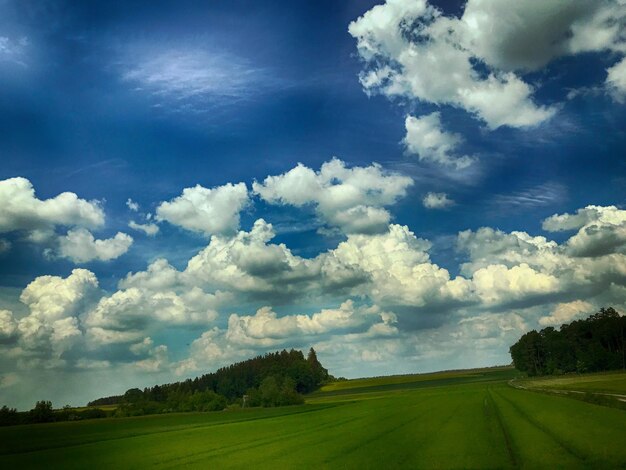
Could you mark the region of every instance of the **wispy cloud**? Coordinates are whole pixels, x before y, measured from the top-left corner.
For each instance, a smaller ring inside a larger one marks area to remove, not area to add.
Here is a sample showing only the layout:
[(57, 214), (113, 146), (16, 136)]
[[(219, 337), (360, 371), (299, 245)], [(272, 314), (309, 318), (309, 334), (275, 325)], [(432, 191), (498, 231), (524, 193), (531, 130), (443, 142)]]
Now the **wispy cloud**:
[(561, 202), (567, 198), (567, 188), (562, 184), (554, 182), (547, 182), (547, 183), (521, 191), (508, 194), (497, 195), (493, 198), (492, 203), (493, 208), (498, 211), (504, 209), (508, 209), (512, 208), (519, 209), (528, 209), (546, 206)]
[(176, 48), (132, 50), (121, 64), (121, 77), (123, 81), (133, 84), (137, 91), (142, 91), (160, 99), (156, 106), (165, 105), (163, 101), (167, 100), (167, 105), (179, 110), (198, 111), (214, 106), (252, 99), (257, 95), (275, 86), (278, 81), (273, 79), (267, 69), (253, 65), (249, 60), (227, 52), (210, 50), (205, 48), (180, 47)]
[(25, 37), (15, 40), (5, 36), (0, 36), (0, 62), (7, 62), (20, 65), (21, 66), (26, 67), (27, 65), (25, 61), (25, 53), (29, 43), (27, 38)]

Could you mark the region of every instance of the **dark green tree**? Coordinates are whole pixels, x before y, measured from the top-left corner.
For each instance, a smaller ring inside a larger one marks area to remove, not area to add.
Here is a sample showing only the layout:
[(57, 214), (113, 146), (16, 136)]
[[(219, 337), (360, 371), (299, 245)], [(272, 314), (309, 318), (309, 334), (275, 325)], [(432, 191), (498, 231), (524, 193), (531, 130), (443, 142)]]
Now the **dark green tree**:
[(34, 408), (30, 412), (30, 418), (32, 422), (39, 423), (50, 422), (54, 421), (54, 413), (51, 401), (43, 401), (37, 401)]

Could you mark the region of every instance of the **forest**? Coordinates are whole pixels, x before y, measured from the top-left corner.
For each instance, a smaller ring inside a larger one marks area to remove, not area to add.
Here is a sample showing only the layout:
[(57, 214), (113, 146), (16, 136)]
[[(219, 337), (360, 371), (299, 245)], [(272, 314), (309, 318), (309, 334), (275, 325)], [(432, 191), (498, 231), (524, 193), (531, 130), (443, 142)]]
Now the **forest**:
[(587, 318), (562, 325), (558, 330), (550, 326), (539, 331), (533, 330), (525, 334), (509, 349), (515, 368), (531, 376), (554, 375), (574, 372), (579, 373), (621, 369), (626, 369), (625, 331), (626, 327), (626, 317), (621, 317), (613, 307), (605, 308)]
[[(115, 416), (119, 417), (174, 412), (201, 411), (220, 411), (230, 406), (239, 407), (270, 407), (304, 403), (303, 394), (311, 392), (333, 378), (318, 360), (315, 350), (311, 348), (306, 358), (300, 350), (284, 350), (259, 356), (221, 368), (216, 371), (193, 379), (141, 389), (133, 388), (120, 395), (100, 398), (88, 403), (88, 409), (78, 410), (68, 407), (54, 411), (50, 401), (40, 400), (29, 412), (20, 412), (5, 406), (0, 409), (0, 425), (6, 425), (75, 420)], [(96, 408), (105, 405), (117, 405), (115, 409), (109, 411)]]

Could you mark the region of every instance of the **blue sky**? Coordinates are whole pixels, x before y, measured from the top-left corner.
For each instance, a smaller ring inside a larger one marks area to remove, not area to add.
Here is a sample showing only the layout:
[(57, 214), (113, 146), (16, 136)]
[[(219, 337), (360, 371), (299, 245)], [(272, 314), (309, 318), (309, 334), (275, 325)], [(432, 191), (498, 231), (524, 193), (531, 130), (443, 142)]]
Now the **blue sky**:
[(284, 2), (32, 2), (0, 1), (0, 402), (26, 409), (43, 397), (61, 406), (142, 386), (194, 376), (265, 351), (314, 346), (332, 374), (352, 377), (509, 363), (508, 347), (526, 330), (569, 322), (609, 305), (626, 312), (626, 7), (622, 1), (425, 1), (421, 0)]

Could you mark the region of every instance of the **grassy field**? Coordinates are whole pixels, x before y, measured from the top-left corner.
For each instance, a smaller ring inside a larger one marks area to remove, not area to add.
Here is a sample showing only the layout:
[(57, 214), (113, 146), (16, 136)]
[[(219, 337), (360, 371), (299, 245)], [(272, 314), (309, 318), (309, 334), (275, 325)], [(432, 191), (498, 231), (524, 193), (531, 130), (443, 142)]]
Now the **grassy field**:
[(547, 389), (566, 390), (601, 393), (626, 395), (626, 374), (623, 370), (618, 372), (611, 372), (580, 375), (572, 375), (552, 377), (527, 379), (516, 381), (521, 385), (531, 388)]
[(626, 468), (626, 412), (562, 397), (515, 389), (506, 384), (516, 374), (508, 368), (411, 376), (365, 379), (334, 384), (315, 394), (303, 406), (208, 413), (193, 413), (0, 428), (0, 468), (173, 468), (183, 466), (191, 468), (558, 468)]

